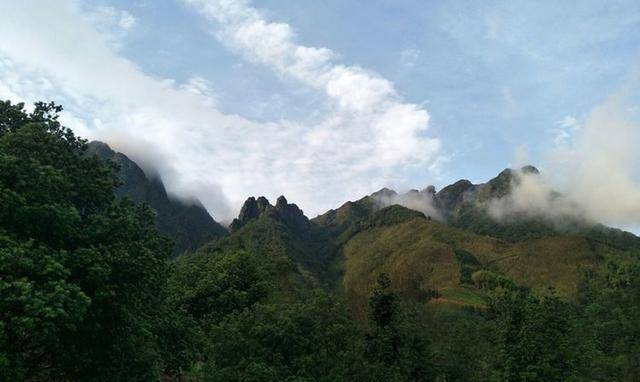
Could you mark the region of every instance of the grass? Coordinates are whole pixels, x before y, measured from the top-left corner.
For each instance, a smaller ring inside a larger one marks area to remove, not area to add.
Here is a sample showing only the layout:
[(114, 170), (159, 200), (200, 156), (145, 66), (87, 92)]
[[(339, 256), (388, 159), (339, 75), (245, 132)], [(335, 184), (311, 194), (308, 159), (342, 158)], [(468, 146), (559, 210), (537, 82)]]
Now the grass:
[(463, 306), (468, 306), (482, 308), (486, 306), (486, 297), (484, 293), (475, 287), (465, 286), (461, 286), (457, 287), (450, 287), (439, 291), (440, 297), (437, 299), (432, 300), (434, 301), (441, 300)]
[(615, 248), (602, 245), (595, 245), (583, 236), (558, 235), (550, 237), (531, 239), (513, 243), (467, 232), (442, 223), (421, 218), (415, 218), (405, 222), (388, 226), (375, 227), (359, 232), (346, 243), (337, 261), (343, 274), (342, 289), (350, 302), (352, 310), (358, 315), (365, 314), (368, 299), (378, 274), (385, 272), (390, 276), (394, 290), (402, 296), (417, 301), (427, 301), (435, 291), (440, 295), (439, 302), (465, 306), (484, 306), (483, 293), (467, 283), (461, 273), (470, 256), (477, 259), (477, 269), (487, 269), (510, 278), (517, 284), (528, 287), (535, 293), (544, 293), (552, 286), (561, 297), (570, 298), (574, 296), (579, 279), (584, 269), (601, 267), (609, 258), (629, 255)]

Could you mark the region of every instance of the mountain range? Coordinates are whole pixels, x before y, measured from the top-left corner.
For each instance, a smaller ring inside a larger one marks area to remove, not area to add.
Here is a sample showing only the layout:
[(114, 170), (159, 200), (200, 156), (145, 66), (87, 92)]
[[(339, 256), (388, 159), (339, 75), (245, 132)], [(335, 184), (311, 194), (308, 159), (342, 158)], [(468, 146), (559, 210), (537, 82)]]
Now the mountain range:
[(570, 298), (575, 295), (581, 274), (586, 270), (603, 267), (610, 259), (627, 257), (640, 251), (640, 239), (633, 234), (569, 216), (560, 224), (538, 216), (517, 216), (504, 220), (497, 219), (488, 212), (487, 205), (492, 201), (508, 197), (523, 176), (539, 176), (534, 166), (504, 170), (486, 183), (474, 184), (467, 180), (460, 180), (438, 191), (432, 186), (402, 194), (385, 188), (355, 201), (349, 201), (312, 219), (307, 218), (301, 209), (281, 195), (273, 206), (265, 197), (249, 197), (227, 230), (214, 220), (199, 202), (185, 203), (168, 195), (160, 179), (148, 176), (129, 158), (112, 150), (102, 142), (91, 142), (89, 152), (118, 165), (122, 182), (116, 195), (148, 203), (156, 212), (156, 223), (159, 231), (175, 241), (174, 256), (190, 251), (196, 256), (211, 256), (229, 249), (248, 250), (274, 259), (278, 265), (283, 291), (300, 291), (310, 285), (321, 286), (345, 295), (356, 315), (364, 320), (368, 298), (380, 273), (389, 274), (397, 293), (406, 298), (427, 302), (431, 305), (483, 307), (487, 285), (508, 279), (535, 292), (543, 292), (552, 287), (559, 296)]

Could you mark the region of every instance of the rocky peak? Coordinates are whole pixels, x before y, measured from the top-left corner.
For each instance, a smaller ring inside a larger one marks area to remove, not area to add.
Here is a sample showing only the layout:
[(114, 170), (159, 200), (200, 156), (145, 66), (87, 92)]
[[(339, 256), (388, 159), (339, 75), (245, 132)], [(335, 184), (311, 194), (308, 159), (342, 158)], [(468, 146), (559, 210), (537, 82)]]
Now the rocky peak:
[(282, 195), (277, 198), (275, 209), (280, 212), (285, 210), (288, 204), (288, 202), (284, 195)]
[(259, 215), (259, 211), (255, 197), (249, 197), (245, 202), (242, 207), (239, 214), (239, 219), (244, 221), (245, 220), (249, 220), (255, 218)]
[(385, 187), (371, 194), (371, 197), (376, 198), (389, 198), (397, 196), (397, 192), (388, 188)]
[(463, 179), (443, 188), (443, 189), (435, 194), (437, 204), (444, 216), (449, 215), (459, 204), (463, 202), (466, 194), (472, 192), (476, 186), (472, 184), (469, 180)]
[(264, 212), (270, 208), (271, 206), (267, 198), (263, 196), (260, 196), (256, 201), (257, 211), (258, 209), (258, 214), (256, 217), (261, 213)]
[(95, 155), (103, 159), (110, 159), (116, 154), (106, 143), (99, 141), (92, 141), (87, 144), (87, 153)]
[(238, 218), (234, 219), (230, 226), (231, 231), (235, 231), (242, 227), (251, 221), (259, 218), (264, 213), (268, 213), (279, 219), (291, 228), (295, 229), (301, 226), (307, 226), (309, 221), (300, 208), (295, 204), (289, 204), (285, 197), (281, 196), (277, 199), (275, 207), (271, 205), (269, 201), (263, 196), (257, 198), (249, 197), (245, 202), (239, 214)]
[(495, 198), (501, 198), (509, 194), (511, 191), (513, 183), (517, 181), (519, 176), (518, 171), (507, 168), (501, 172), (494, 178), (479, 187), (479, 191), (476, 199), (480, 202)]
[(429, 186), (420, 192), (425, 193), (431, 195), (435, 197), (436, 193), (436, 189), (435, 186), (431, 185), (429, 185)]
[(238, 218), (234, 219), (230, 226), (230, 230), (234, 231), (238, 229), (243, 226), (250, 221), (258, 218), (260, 214), (266, 210), (267, 206), (271, 206), (270, 205), (267, 199), (263, 197), (259, 197), (257, 201), (255, 197), (251, 196), (244, 203), (239, 213)]
[(276, 204), (275, 209), (281, 219), (290, 227), (296, 229), (308, 226), (309, 222), (308, 218), (304, 214), (302, 210), (295, 204), (289, 204), (284, 196), (280, 196), (277, 200)]
[(519, 183), (520, 179), (523, 174), (532, 174), (536, 175), (539, 174), (538, 169), (531, 165), (527, 165), (518, 170), (510, 169), (508, 168), (502, 171), (499, 175), (480, 187), (478, 200), (481, 201), (494, 198), (501, 198), (507, 195), (511, 192), (514, 185)]

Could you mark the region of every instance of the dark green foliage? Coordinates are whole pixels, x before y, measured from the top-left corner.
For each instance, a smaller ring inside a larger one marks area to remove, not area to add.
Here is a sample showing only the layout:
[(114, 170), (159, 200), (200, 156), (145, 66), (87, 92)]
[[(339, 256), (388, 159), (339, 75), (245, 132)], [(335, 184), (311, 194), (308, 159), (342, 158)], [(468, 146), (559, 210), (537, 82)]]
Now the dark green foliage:
[(417, 218), (426, 219), (423, 213), (398, 205), (393, 205), (379, 210), (367, 217), (354, 221), (339, 237), (338, 242), (343, 243), (347, 241), (358, 233), (370, 229), (377, 227), (391, 226), (412, 220)]
[(170, 283), (171, 302), (197, 320), (218, 322), (226, 315), (243, 310), (250, 307), (267, 296), (275, 287), (274, 282), (280, 269), (274, 260), (245, 252), (234, 252), (209, 256), (197, 253), (179, 258), (174, 265), (174, 271)]
[(323, 381), (352, 380), (350, 375), (359, 373), (360, 365), (356, 350), (358, 332), (341, 304), (323, 294), (319, 294), (305, 302), (287, 303), (259, 304), (253, 309), (247, 309), (230, 315), (211, 329), (210, 336), (212, 343), (208, 353), (209, 359), (206, 367), (204, 381), (255, 381), (270, 380)]
[(473, 233), (500, 238), (512, 242), (523, 241), (529, 239), (540, 238), (557, 235), (559, 231), (558, 228), (551, 223), (540, 218), (522, 217), (510, 217), (508, 221), (502, 222), (498, 221), (490, 216), (483, 208), (469, 203), (462, 203), (450, 221), (452, 225)]
[(602, 244), (625, 251), (634, 251), (640, 253), (640, 238), (628, 232), (617, 229), (611, 228), (601, 225), (596, 225), (587, 231), (586, 235), (589, 241), (595, 243)]
[(371, 317), (374, 325), (383, 328), (390, 325), (397, 314), (398, 297), (390, 291), (391, 281), (387, 274), (381, 273), (378, 278), (376, 287), (370, 300)]
[(181, 256), (173, 264), (167, 292), (167, 315), (163, 331), (163, 344), (165, 369), (168, 374), (176, 376), (193, 374), (200, 375), (196, 371), (208, 356), (207, 349), (209, 345), (210, 331), (229, 315), (235, 314), (250, 308), (267, 297), (274, 289), (278, 273), (282, 271), (272, 259), (244, 252), (230, 252), (209, 254), (198, 253)]
[(374, 365), (385, 365), (385, 378), (392, 380), (421, 381), (429, 381), (433, 375), (426, 329), (422, 324), (416, 313), (401, 308), (399, 298), (391, 290), (391, 281), (387, 274), (380, 274), (377, 283), (370, 300), (371, 328), (366, 336), (366, 354), (369, 361)]
[(507, 290), (516, 290), (518, 289), (515, 284), (512, 280), (502, 275), (486, 270), (480, 270), (472, 274), (471, 279), (476, 286), (481, 289), (492, 291), (498, 288), (501, 288)]
[(349, 201), (336, 210), (331, 210), (313, 219), (312, 222), (326, 229), (332, 237), (338, 237), (348, 228), (353, 224), (369, 216), (378, 209), (377, 203), (370, 197), (365, 197), (355, 202)]
[(595, 348), (594, 356), (590, 359), (593, 376), (605, 380), (637, 381), (640, 374), (640, 262), (637, 258), (630, 261), (609, 263), (605, 270), (587, 272), (579, 288), (578, 300), (583, 314), (581, 321), (583, 331), (581, 335), (592, 341), (591, 345)]
[(6, 380), (128, 380), (149, 380), (157, 377), (161, 364), (154, 332), (166, 273), (166, 258), (170, 249), (168, 241), (157, 234), (153, 225), (153, 215), (149, 209), (124, 200), (116, 203), (113, 192), (118, 181), (112, 166), (84, 156), (85, 144), (57, 122), (57, 113), (62, 109), (53, 104), (37, 104), (33, 113), (26, 113), (21, 106), (3, 102), (0, 107), (0, 346), (0, 373)]
[(484, 312), (470, 309), (448, 309), (435, 312), (428, 320), (429, 337), (432, 344), (433, 362), (440, 380), (450, 382), (485, 381), (489, 379), (489, 371), (487, 364), (493, 357), (493, 348), (490, 342), (490, 322), (486, 318)]
[(552, 294), (542, 298), (537, 298), (521, 291), (500, 289), (492, 298), (489, 305), (489, 314), (492, 320), (497, 352), (492, 367), (494, 379), (500, 381), (557, 381), (578, 380), (581, 357), (580, 349), (571, 342), (577, 334), (572, 332), (575, 316), (575, 312), (571, 306)]
[(478, 270), (481, 266), (481, 264), (473, 254), (469, 252), (462, 249), (455, 249), (454, 251), (457, 262), (458, 261), (460, 269), (460, 284), (470, 284), (473, 282), (472, 277), (473, 273)]
[(65, 334), (75, 329), (82, 323), (91, 301), (81, 288), (70, 280), (71, 272), (65, 265), (69, 260), (66, 252), (52, 250), (43, 246), (36, 246), (32, 242), (18, 243), (6, 237), (0, 237), (2, 241), (0, 252), (0, 322), (2, 329), (2, 351), (4, 360), (0, 373), (7, 381), (31, 378), (38, 379), (46, 379), (45, 369), (57, 352), (62, 351)]

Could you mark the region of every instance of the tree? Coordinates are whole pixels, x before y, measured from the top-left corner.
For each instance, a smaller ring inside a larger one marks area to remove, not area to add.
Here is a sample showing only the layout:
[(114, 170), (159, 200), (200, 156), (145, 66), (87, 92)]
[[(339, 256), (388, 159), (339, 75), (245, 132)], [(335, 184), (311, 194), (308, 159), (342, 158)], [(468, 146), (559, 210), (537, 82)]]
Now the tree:
[(358, 348), (358, 331), (341, 303), (322, 292), (317, 292), (306, 301), (292, 302), (260, 302), (253, 307), (229, 314), (219, 323), (213, 326), (210, 334), (211, 344), (209, 349), (205, 380), (216, 381), (252, 381), (275, 380), (318, 381), (357, 380), (372, 380), (360, 377), (367, 372), (363, 367)]
[(236, 312), (252, 306), (267, 296), (275, 287), (276, 273), (269, 258), (259, 256), (243, 251), (212, 254), (197, 253), (179, 258), (176, 262), (170, 282), (170, 291), (171, 303), (177, 308), (183, 309), (195, 319), (201, 322), (209, 321), (217, 322), (230, 313)]
[(427, 337), (428, 332), (423, 325), (423, 320), (409, 307), (401, 307), (399, 298), (391, 289), (391, 280), (387, 274), (381, 273), (378, 278), (376, 286), (369, 301), (371, 322), (371, 328), (366, 335), (366, 354), (373, 370), (379, 380), (392, 380), (423, 381), (430, 380), (433, 374), (429, 344)]
[(581, 313), (581, 335), (593, 348), (589, 361), (591, 373), (602, 380), (637, 381), (640, 375), (640, 262), (637, 258), (632, 260), (610, 262), (604, 269), (597, 271), (590, 270), (585, 273), (578, 289), (578, 300)]
[(118, 183), (114, 165), (84, 155), (87, 143), (57, 122), (61, 107), (54, 104), (37, 103), (33, 112), (28, 113), (22, 104), (13, 105), (7, 101), (0, 104), (0, 374), (11, 380), (148, 380), (157, 377), (161, 365), (155, 331), (165, 281), (170, 244), (154, 230), (152, 210), (127, 200), (115, 201), (113, 192)]
[(553, 292), (541, 298), (535, 297), (523, 290), (513, 289), (501, 289), (496, 291), (490, 300), (488, 313), (492, 321), (497, 352), (493, 368), (494, 379), (501, 381), (559, 381), (576, 380), (580, 375), (580, 358), (579, 349), (571, 340), (577, 336), (574, 332), (575, 313), (571, 305), (559, 299)]

